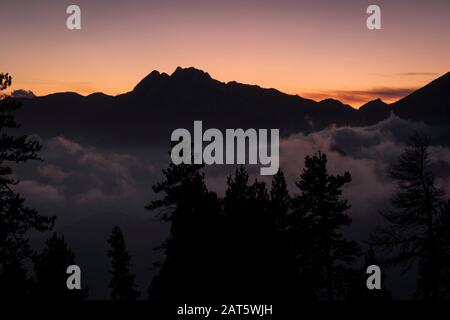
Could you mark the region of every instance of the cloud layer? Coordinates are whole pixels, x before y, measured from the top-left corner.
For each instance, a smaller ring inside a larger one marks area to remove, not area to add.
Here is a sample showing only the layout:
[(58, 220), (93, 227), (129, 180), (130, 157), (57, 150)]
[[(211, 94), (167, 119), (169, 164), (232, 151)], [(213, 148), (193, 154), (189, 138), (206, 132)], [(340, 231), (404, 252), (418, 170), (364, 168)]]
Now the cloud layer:
[[(81, 261), (95, 270), (96, 257), (104, 255), (106, 234), (110, 225), (119, 223), (125, 226), (133, 221), (138, 225), (145, 222), (146, 226), (130, 233), (133, 246), (129, 250), (148, 250), (150, 257), (143, 253), (136, 256), (136, 266), (141, 269), (142, 285), (147, 285), (148, 258), (155, 259), (150, 253), (150, 248), (160, 245), (167, 234), (167, 226), (150, 218), (156, 215), (143, 209), (155, 196), (150, 187), (162, 178), (161, 169), (167, 166), (170, 159), (166, 150), (143, 146), (118, 149), (94, 146), (85, 141), (75, 141), (60, 136), (41, 141), (44, 146), (40, 156), (46, 161), (23, 165), (17, 174), (21, 182), (16, 188), (25, 197), (27, 205), (37, 208), (42, 214), (58, 215), (59, 230), (69, 235)], [(295, 183), (303, 169), (305, 156), (321, 151), (328, 155), (328, 170), (335, 175), (350, 171), (353, 181), (345, 187), (343, 195), (352, 206), (349, 212), (353, 220), (352, 226), (344, 231), (351, 237), (363, 241), (367, 239), (374, 226), (380, 222), (378, 211), (386, 206), (395, 189), (387, 174), (388, 167), (400, 154), (409, 135), (416, 130), (433, 137), (441, 132), (422, 123), (416, 123), (392, 117), (371, 127), (332, 127), (310, 134), (294, 134), (280, 141), (280, 165), (286, 175), (291, 193), (298, 193)], [(434, 145), (429, 148), (438, 184), (448, 191), (450, 187), (450, 150), (448, 146)], [(235, 166), (205, 166), (207, 186), (223, 197), (226, 187), (226, 176), (234, 172)], [(259, 165), (247, 167), (252, 179), (264, 180), (270, 188), (271, 176), (259, 176)], [(89, 275), (95, 285), (97, 275), (93, 270)], [(108, 261), (104, 260), (104, 265), (101, 270), (107, 268)], [(135, 218), (144, 218), (141, 223)]]
[[(166, 150), (150, 149), (145, 152), (141, 150), (119, 150), (101, 149), (62, 137), (56, 137), (43, 142), (44, 146), (42, 154), (45, 162), (32, 165), (26, 170), (21, 171), (21, 184), (17, 187), (31, 203), (56, 211), (68, 212), (73, 211), (75, 215), (85, 212), (103, 212), (111, 210), (134, 211), (144, 212), (143, 207), (155, 196), (151, 190), (151, 185), (162, 178), (161, 169), (167, 166), (169, 160)], [(327, 154), (329, 161), (329, 171), (338, 175), (348, 170), (352, 175), (353, 179), (344, 192), (353, 206), (353, 215), (369, 215), (385, 205), (394, 188), (386, 173), (389, 166), (400, 154), (408, 137), (412, 132), (419, 131), (432, 137), (437, 131), (421, 123), (415, 123), (392, 116), (376, 125), (368, 127), (333, 127), (310, 134), (295, 134), (280, 141), (280, 165), (286, 174), (293, 192), (295, 192), (295, 182), (302, 170), (305, 156), (310, 155), (319, 150)], [(450, 184), (450, 149), (445, 146), (432, 146), (429, 151), (435, 162), (438, 183), (446, 188)], [(226, 166), (213, 166), (205, 169), (209, 187), (220, 194), (224, 195), (226, 176), (233, 172), (234, 167)], [(270, 184), (270, 177), (259, 177), (256, 168), (250, 166), (248, 171), (256, 177)]]

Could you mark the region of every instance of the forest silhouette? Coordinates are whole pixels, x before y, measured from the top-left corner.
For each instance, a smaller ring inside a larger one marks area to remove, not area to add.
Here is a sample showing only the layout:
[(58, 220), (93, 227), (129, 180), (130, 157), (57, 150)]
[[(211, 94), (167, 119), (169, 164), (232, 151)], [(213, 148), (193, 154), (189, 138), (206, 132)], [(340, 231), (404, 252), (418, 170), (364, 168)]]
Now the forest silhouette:
[[(418, 265), (416, 297), (423, 299), (449, 299), (450, 292), (450, 201), (436, 184), (428, 151), (429, 142), (425, 136), (414, 133), (399, 159), (391, 166), (389, 174), (396, 189), (390, 204), (379, 210), (386, 223), (374, 230), (367, 243), (358, 243), (348, 238), (345, 231), (352, 227), (352, 220), (348, 214), (351, 204), (342, 196), (345, 186), (352, 183), (351, 172), (334, 175), (328, 172), (328, 156), (320, 151), (306, 157), (296, 180), (296, 191), (290, 193), (282, 169), (274, 176), (270, 185), (250, 178), (243, 165), (227, 178), (225, 195), (221, 197), (207, 188), (202, 165), (170, 164), (163, 171), (164, 179), (153, 186), (153, 191), (160, 196), (145, 207), (170, 225), (170, 235), (159, 248), (165, 256), (157, 265), (158, 275), (149, 280), (148, 297), (152, 302), (162, 304), (177, 301), (223, 301), (242, 298), (269, 300), (274, 298), (321, 300), (370, 299), (391, 299), (386, 287), (380, 290), (368, 290), (366, 286), (366, 267), (373, 264), (381, 266), (402, 266), (406, 271)], [(27, 136), (16, 136), (9, 132), (19, 126), (14, 119), (14, 113), (19, 106), (16, 100), (2, 94), (0, 107), (0, 297), (83, 299), (88, 298), (89, 288), (72, 291), (66, 289), (66, 266), (76, 263), (76, 258), (63, 235), (51, 234), (41, 252), (36, 252), (30, 248), (29, 234), (31, 230), (47, 233), (52, 232), (55, 220), (25, 206), (24, 200), (13, 188), (18, 182), (14, 175), (13, 165), (29, 161), (39, 161), (40, 144)], [(111, 299), (116, 300), (133, 300), (142, 296), (136, 286), (132, 266), (132, 257), (127, 249), (125, 237), (119, 226), (115, 226), (108, 241), (111, 249), (104, 254), (111, 258)], [(0, 74), (0, 90), (4, 90), (12, 84), (9, 74)]]

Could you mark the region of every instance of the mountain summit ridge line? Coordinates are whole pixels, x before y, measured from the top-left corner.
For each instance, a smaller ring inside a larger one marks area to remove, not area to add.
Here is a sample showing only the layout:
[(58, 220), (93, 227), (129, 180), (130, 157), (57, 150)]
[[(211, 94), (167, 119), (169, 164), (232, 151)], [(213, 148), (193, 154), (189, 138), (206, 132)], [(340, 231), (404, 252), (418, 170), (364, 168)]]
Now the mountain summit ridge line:
[(371, 101), (358, 110), (335, 99), (324, 99), (319, 102), (296, 95), (290, 95), (272, 88), (262, 88), (256, 85), (243, 84), (233, 81), (225, 83), (214, 79), (207, 73), (199, 69), (178, 67), (171, 75), (153, 71), (145, 77), (129, 92), (114, 96), (97, 93), (85, 96), (74, 93), (58, 93), (27, 99), (18, 99), (25, 105), (18, 112), (19, 119), (29, 133), (36, 133), (46, 138), (62, 135), (105, 143), (142, 143), (149, 140), (167, 143), (171, 132), (177, 128), (190, 126), (196, 120), (202, 120), (206, 126), (217, 128), (279, 128), (281, 137), (299, 132), (308, 133), (321, 130), (331, 125), (342, 126), (365, 126), (375, 124), (389, 117), (391, 113), (408, 120), (422, 121), (432, 125), (450, 125), (450, 72), (394, 103), (387, 104), (378, 99)]

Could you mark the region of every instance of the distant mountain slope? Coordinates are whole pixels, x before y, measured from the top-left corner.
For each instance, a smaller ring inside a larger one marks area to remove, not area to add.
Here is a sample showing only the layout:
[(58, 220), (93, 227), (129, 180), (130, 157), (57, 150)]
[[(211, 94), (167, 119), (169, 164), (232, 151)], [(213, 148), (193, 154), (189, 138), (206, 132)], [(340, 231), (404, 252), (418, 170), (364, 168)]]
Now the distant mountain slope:
[(371, 101), (370, 101), (359, 108), (360, 113), (362, 113), (362, 117), (368, 122), (377, 122), (381, 121), (385, 119), (390, 115), (391, 109), (390, 105), (386, 103), (380, 99), (376, 99)]
[(423, 121), (430, 124), (437, 125), (446, 125), (450, 124), (450, 72), (444, 75), (412, 93), (406, 97), (392, 104), (391, 106), (395, 113), (402, 118), (419, 121)]
[(348, 125), (357, 126), (374, 124), (388, 117), (391, 111), (404, 118), (425, 121), (432, 124), (450, 124), (448, 116), (450, 96), (450, 76), (447, 74), (392, 105), (388, 105), (380, 100), (370, 102), (358, 110), (333, 99), (328, 99), (318, 102), (295, 95), (288, 95), (276, 90), (232, 82), (225, 83), (212, 79), (208, 73), (194, 68), (179, 68), (170, 75), (153, 71), (135, 86), (132, 91), (113, 97), (98, 93), (86, 97), (73, 93), (62, 93), (22, 100), (24, 105), (18, 114), (19, 120), (28, 133), (37, 133), (44, 137), (52, 137), (58, 135), (88, 140), (92, 143), (116, 144), (168, 143), (171, 131), (178, 127), (191, 128), (194, 120), (202, 120), (205, 127), (228, 128), (279, 128), (283, 136), (296, 132), (310, 132), (320, 130), (333, 124), (339, 126)]

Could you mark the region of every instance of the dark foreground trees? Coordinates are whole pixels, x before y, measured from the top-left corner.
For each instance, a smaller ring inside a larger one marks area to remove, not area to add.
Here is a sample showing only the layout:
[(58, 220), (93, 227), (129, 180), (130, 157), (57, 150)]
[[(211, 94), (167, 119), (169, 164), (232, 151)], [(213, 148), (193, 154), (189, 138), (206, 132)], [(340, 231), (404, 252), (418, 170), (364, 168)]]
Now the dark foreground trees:
[(75, 259), (75, 255), (68, 245), (63, 235), (60, 237), (55, 233), (47, 240), (43, 251), (33, 258), (35, 275), (35, 280), (32, 292), (34, 297), (48, 299), (82, 299), (87, 297), (88, 293), (88, 289), (74, 290), (68, 290), (66, 283), (68, 276), (66, 272), (69, 265), (76, 265)]
[(319, 153), (305, 159), (305, 169), (297, 183), (300, 193), (292, 199), (288, 192), (286, 180), (281, 170), (274, 178), (269, 192), (265, 183), (256, 180), (251, 183), (244, 167), (238, 168), (233, 176), (228, 177), (226, 195), (222, 200), (207, 190), (204, 176), (200, 171), (202, 167), (193, 165), (171, 165), (164, 172), (166, 179), (154, 187), (155, 192), (164, 194), (163, 199), (152, 202), (148, 209), (159, 209), (162, 218), (171, 222), (171, 230), (169, 238), (163, 246), (166, 256), (159, 273), (153, 281), (149, 291), (151, 299), (176, 300), (200, 298), (204, 301), (216, 297), (259, 297), (268, 299), (275, 297), (333, 299), (348, 297), (352, 273), (351, 265), (360, 253), (358, 244), (345, 238), (340, 227), (348, 226), (351, 221), (345, 212), (349, 207), (346, 201), (341, 199), (343, 186), (351, 180), (350, 175), (336, 176), (328, 174), (326, 155)]
[[(54, 218), (39, 215), (37, 211), (26, 207), (23, 198), (11, 189), (18, 181), (14, 178), (12, 164), (38, 159), (37, 153), (41, 147), (39, 143), (26, 136), (13, 136), (11, 131), (19, 126), (14, 119), (13, 113), (19, 106), (16, 101), (2, 94), (0, 100), (0, 296), (21, 296), (29, 292), (31, 283), (28, 278), (23, 264), (32, 254), (27, 233), (32, 230), (43, 231), (52, 229)], [(0, 91), (4, 90), (11, 85), (11, 77), (7, 74), (0, 73)]]
[(121, 229), (117, 226), (112, 229), (112, 232), (108, 242), (111, 248), (108, 252), (108, 255), (111, 259), (111, 268), (110, 273), (112, 277), (109, 286), (112, 290), (111, 296), (112, 300), (132, 300), (136, 299), (140, 296), (140, 292), (136, 289), (135, 280), (135, 276), (131, 271), (131, 259), (126, 247), (125, 240)]
[[(361, 267), (357, 260), (361, 253), (357, 243), (346, 238), (344, 228), (350, 226), (351, 220), (347, 214), (350, 204), (342, 197), (342, 189), (351, 182), (351, 174), (335, 175), (328, 173), (326, 155), (320, 152), (306, 157), (303, 171), (296, 182), (297, 194), (289, 194), (286, 180), (282, 170), (274, 176), (269, 189), (265, 182), (250, 179), (244, 167), (240, 167), (227, 180), (225, 195), (221, 198), (208, 190), (201, 165), (171, 165), (164, 172), (165, 179), (152, 188), (163, 197), (151, 203), (147, 209), (159, 210), (160, 218), (171, 223), (170, 236), (162, 246), (165, 258), (149, 290), (149, 296), (157, 301), (220, 301), (224, 298), (243, 298), (338, 299), (354, 298), (385, 299), (390, 295), (385, 291), (368, 291), (365, 286), (365, 267), (383, 262), (393, 265), (403, 264), (406, 270), (417, 263), (418, 270), (417, 291), (418, 297), (426, 299), (450, 298), (450, 201), (444, 201), (444, 192), (436, 186), (432, 170), (427, 139), (419, 135), (415, 135), (396, 164), (391, 168), (390, 175), (397, 187), (390, 209), (382, 212), (387, 224), (374, 235), (373, 244), (387, 250), (388, 256), (375, 256), (375, 251), (370, 248)], [(38, 159), (39, 144), (25, 136), (14, 136), (10, 131), (18, 127), (12, 113), (19, 107), (14, 100), (2, 95), (0, 99), (0, 296), (23, 296), (31, 292), (35, 297), (60, 298), (84, 298), (88, 291), (68, 291), (66, 285), (66, 267), (75, 263), (74, 254), (63, 237), (53, 234), (40, 254), (34, 254), (29, 245), (28, 232), (51, 230), (55, 218), (39, 215), (37, 211), (26, 207), (23, 198), (12, 190), (16, 182), (12, 164)], [(136, 299), (139, 295), (122, 231), (116, 226), (112, 232), (109, 242), (111, 249), (108, 254), (112, 261), (111, 278), (112, 299)], [(11, 77), (0, 73), (0, 91), (11, 85)], [(25, 266), (30, 259), (34, 262), (35, 279), (29, 278)]]
[(159, 209), (160, 218), (171, 223), (170, 236), (162, 247), (167, 257), (158, 274), (153, 280), (149, 292), (152, 298), (158, 300), (164, 300), (190, 297), (194, 300), (197, 295), (214, 295), (223, 278), (222, 269), (217, 269), (220, 256), (228, 254), (228, 252), (222, 252), (217, 240), (221, 238), (221, 217), (219, 209), (219, 202), (216, 194), (208, 191), (205, 184), (204, 176), (200, 171), (201, 167), (197, 165), (177, 165), (171, 164), (168, 169), (164, 170), (165, 180), (155, 185), (152, 189), (157, 193), (163, 193), (162, 200), (153, 201), (147, 208), (152, 209)]
[(390, 175), (396, 185), (397, 189), (391, 201), (391, 209), (381, 212), (388, 225), (377, 230), (373, 237), (373, 243), (387, 251), (388, 255), (384, 261), (389, 265), (402, 265), (406, 273), (416, 262), (418, 267), (417, 296), (424, 299), (435, 299), (448, 297), (448, 275), (450, 267), (449, 260), (449, 240), (450, 226), (448, 222), (448, 204), (443, 203), (443, 190), (439, 189), (436, 185), (429, 153), (428, 138), (416, 133), (411, 138), (406, 148), (398, 160), (390, 170)]
[(325, 154), (319, 152), (314, 155), (305, 157), (305, 167), (296, 184), (300, 192), (294, 199), (294, 226), (301, 224), (297, 231), (307, 235), (306, 240), (303, 234), (301, 241), (308, 245), (306, 256), (307, 263), (305, 269), (315, 294), (318, 298), (331, 300), (339, 298), (345, 298), (348, 294), (351, 276), (355, 271), (351, 269), (352, 264), (361, 253), (358, 243), (345, 239), (342, 228), (351, 224), (351, 219), (345, 212), (351, 207), (346, 200), (341, 199), (343, 186), (351, 181), (351, 175), (347, 172), (342, 175), (332, 175), (327, 172), (327, 158)]

